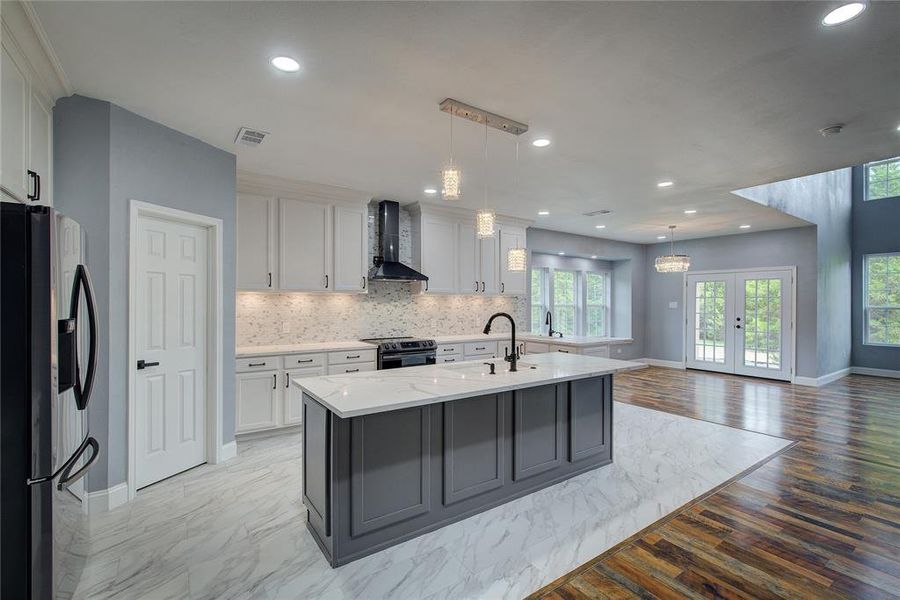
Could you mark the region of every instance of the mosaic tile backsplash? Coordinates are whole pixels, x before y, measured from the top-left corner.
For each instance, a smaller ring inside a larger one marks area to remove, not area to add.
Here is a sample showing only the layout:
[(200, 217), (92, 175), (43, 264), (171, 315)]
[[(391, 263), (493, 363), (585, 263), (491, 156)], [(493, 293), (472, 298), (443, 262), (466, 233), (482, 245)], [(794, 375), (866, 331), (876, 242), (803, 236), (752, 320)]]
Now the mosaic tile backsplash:
[[(367, 294), (335, 294), (238, 292), (236, 306), (236, 346), (272, 345), (406, 335), (423, 336), (466, 334), (479, 332), (490, 315), (499, 311), (509, 312), (523, 331), (526, 327), (526, 297), (484, 297), (464, 295), (421, 295), (419, 284), (372, 281)], [(400, 256), (404, 263), (415, 266), (411, 256), (410, 217), (408, 211), (400, 209)], [(376, 226), (377, 202), (369, 205), (370, 217), (369, 237), (370, 257), (376, 254)], [(508, 325), (496, 320), (494, 331), (505, 331)]]

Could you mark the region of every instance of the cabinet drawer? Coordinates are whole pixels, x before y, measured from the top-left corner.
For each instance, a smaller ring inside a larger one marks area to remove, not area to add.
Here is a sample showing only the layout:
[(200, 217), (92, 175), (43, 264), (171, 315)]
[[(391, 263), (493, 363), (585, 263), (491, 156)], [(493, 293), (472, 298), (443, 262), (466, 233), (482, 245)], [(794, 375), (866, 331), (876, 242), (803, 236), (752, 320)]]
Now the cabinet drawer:
[(368, 362), (375, 363), (377, 356), (377, 352), (374, 348), (370, 350), (357, 350), (337, 352), (332, 352), (328, 353), (328, 365), (334, 365), (360, 363), (364, 363)]
[(281, 360), (279, 356), (259, 356), (261, 357), (243, 358), (236, 359), (236, 372), (247, 372), (269, 370), (280, 368)]
[(589, 356), (608, 358), (609, 356), (609, 345), (601, 345), (599, 346), (594, 346), (582, 349), (581, 354)]
[(439, 364), (446, 363), (461, 362), (464, 360), (462, 355), (456, 354), (454, 355), (449, 355), (445, 356), (439, 355), (436, 358), (436, 362)]
[(322, 367), (325, 363), (325, 353), (317, 353), (315, 354), (299, 354), (287, 355), (283, 357), (283, 369), (290, 370), (301, 368), (316, 367)]
[(463, 344), (450, 344), (446, 345), (438, 345), (436, 352), (437, 356), (447, 355), (462, 354), (463, 352)]
[(529, 341), (525, 343), (526, 353), (530, 354), (545, 353), (549, 352), (549, 344), (538, 342), (533, 342)]
[(466, 343), (464, 352), (466, 356), (496, 355), (498, 350), (498, 345), (496, 341), (490, 342), (482, 342)]
[(577, 354), (579, 353), (577, 348), (573, 346), (553, 345), (551, 344), (549, 347), (549, 352), (557, 352), (573, 354)]
[(337, 365), (332, 365), (328, 367), (328, 375), (334, 375), (358, 372), (376, 371), (376, 365), (373, 361), (369, 363), (352, 363)]

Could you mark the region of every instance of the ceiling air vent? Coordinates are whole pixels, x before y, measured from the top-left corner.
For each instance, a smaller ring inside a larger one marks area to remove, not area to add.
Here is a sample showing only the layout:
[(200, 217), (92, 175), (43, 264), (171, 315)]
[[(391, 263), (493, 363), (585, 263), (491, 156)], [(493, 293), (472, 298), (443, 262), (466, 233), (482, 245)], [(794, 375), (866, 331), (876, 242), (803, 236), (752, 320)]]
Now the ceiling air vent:
[(268, 132), (245, 127), (241, 127), (238, 132), (235, 139), (235, 144), (242, 144), (248, 146), (255, 147), (261, 144), (262, 142), (268, 134)]
[(600, 209), (602, 210), (593, 211), (585, 213), (584, 214), (583, 212), (584, 216), (591, 217), (610, 214), (612, 211), (608, 209)]

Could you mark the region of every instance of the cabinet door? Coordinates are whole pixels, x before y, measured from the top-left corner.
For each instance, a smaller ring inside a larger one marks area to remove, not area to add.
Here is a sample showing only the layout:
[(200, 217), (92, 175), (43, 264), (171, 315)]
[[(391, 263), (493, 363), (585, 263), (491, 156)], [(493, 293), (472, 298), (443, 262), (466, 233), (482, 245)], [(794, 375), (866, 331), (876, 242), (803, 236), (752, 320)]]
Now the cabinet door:
[(472, 294), (481, 292), (481, 284), (479, 272), (479, 264), (480, 254), (478, 250), (480, 244), (476, 237), (473, 223), (459, 223), (457, 232), (458, 240), (458, 289), (460, 293)]
[(500, 253), (499, 260), (500, 282), (500, 293), (507, 295), (524, 295), (526, 292), (526, 285), (525, 272), (517, 272), (509, 271), (508, 266), (508, 253), (510, 249), (519, 248), (525, 248), (525, 230), (521, 228), (513, 228), (501, 228), (500, 233)]
[(427, 291), (434, 293), (453, 293), (457, 291), (456, 285), (457, 251), (457, 236), (456, 222), (448, 219), (427, 216), (423, 217), (421, 246), (422, 250), (422, 270), (429, 278), (427, 285)]
[(338, 291), (363, 291), (368, 287), (366, 281), (368, 258), (368, 212), (365, 206), (354, 207), (334, 206), (334, 289)]
[(324, 367), (311, 368), (291, 370), (284, 372), (284, 392), (283, 401), (284, 407), (283, 425), (290, 425), (300, 424), (302, 421), (302, 390), (298, 387), (290, 384), (291, 379), (295, 379), (325, 375), (326, 371)]
[(279, 202), (278, 242), (279, 280), (279, 287), (284, 290), (317, 291), (329, 291), (333, 289), (333, 275), (330, 268), (332, 243), (331, 226), (331, 205), (305, 200), (281, 198)]
[(498, 254), (499, 244), (498, 239), (496, 237), (479, 240), (479, 266), (481, 286), (482, 292), (486, 294), (499, 294), (499, 258)]
[(38, 194), (38, 200), (34, 203), (50, 206), (52, 202), (52, 115), (49, 103), (47, 103), (32, 90), (30, 101), (29, 132), (29, 169), (36, 173), (39, 183), (39, 188), (32, 191)]
[(538, 342), (533, 342), (529, 341), (525, 343), (525, 349), (527, 354), (532, 354), (545, 353), (549, 352), (549, 344)]
[(578, 348), (574, 346), (557, 345), (551, 344), (548, 351), (551, 352), (557, 352), (569, 354), (578, 354), (580, 353)]
[(263, 372), (240, 373), (236, 375), (236, 416), (235, 433), (273, 428), (278, 426), (279, 411), (278, 406), (282, 390), (278, 384), (278, 371), (267, 371)]
[(274, 199), (266, 196), (239, 195), (237, 201), (237, 288), (251, 290), (272, 289), (276, 283), (274, 253), (275, 240), (274, 217)]
[(27, 143), (28, 81), (23, 70), (17, 65), (4, 45), (0, 62), (0, 129), (2, 129), (2, 141), (0, 141), (0, 184), (6, 192), (24, 203), (27, 197), (26, 154)]

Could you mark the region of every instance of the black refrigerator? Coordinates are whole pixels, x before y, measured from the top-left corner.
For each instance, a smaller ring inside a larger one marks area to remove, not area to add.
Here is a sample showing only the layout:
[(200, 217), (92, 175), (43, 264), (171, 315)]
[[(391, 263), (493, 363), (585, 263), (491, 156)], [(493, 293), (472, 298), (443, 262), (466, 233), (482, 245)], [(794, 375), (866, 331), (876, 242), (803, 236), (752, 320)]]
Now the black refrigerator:
[(86, 238), (80, 224), (50, 208), (0, 202), (0, 511), (0, 598), (21, 599), (67, 598), (75, 591), (86, 556), (86, 521), (81, 499), (84, 495), (84, 476), (99, 455), (100, 445), (89, 434), (87, 416), (98, 358), (97, 313), (89, 272), (84, 264)]

